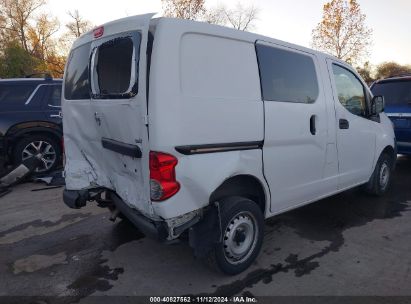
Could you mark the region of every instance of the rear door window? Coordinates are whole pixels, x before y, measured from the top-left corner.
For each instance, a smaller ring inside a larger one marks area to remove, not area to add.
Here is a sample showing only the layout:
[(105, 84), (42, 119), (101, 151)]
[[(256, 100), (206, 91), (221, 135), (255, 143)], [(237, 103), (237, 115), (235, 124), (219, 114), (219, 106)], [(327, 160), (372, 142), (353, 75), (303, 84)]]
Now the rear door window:
[(7, 105), (24, 105), (34, 91), (37, 85), (33, 84), (0, 84), (0, 106)]
[(377, 83), (372, 87), (372, 91), (375, 97), (376, 96), (380, 95), (384, 96), (386, 105), (391, 105), (400, 106), (411, 105), (411, 80), (403, 80), (401, 81), (393, 81)]
[(94, 66), (92, 72), (92, 85), (93, 97), (97, 99), (125, 99), (133, 97), (137, 94), (138, 86), (138, 62), (141, 37), (140, 33), (131, 33), (123, 36), (104, 41), (93, 50), (93, 57), (92, 61)]
[(69, 56), (65, 78), (65, 98), (69, 100), (73, 100), (90, 99), (89, 71), (89, 65), (90, 51), (91, 43), (87, 43), (71, 51)]

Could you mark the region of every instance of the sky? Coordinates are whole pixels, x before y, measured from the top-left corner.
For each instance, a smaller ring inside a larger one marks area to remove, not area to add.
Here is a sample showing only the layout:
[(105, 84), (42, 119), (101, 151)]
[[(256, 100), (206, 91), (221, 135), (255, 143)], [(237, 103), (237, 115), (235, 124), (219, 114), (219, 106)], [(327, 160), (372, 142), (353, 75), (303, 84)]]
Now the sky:
[[(376, 65), (385, 61), (395, 61), (401, 64), (411, 64), (411, 29), (409, 25), (411, 18), (411, 0), (358, 0), (362, 11), (367, 16), (366, 23), (373, 31), (373, 41), (369, 60), (372, 64)], [(312, 29), (321, 21), (322, 13), (322, 8), (326, 0), (240, 0), (244, 5), (254, 4), (261, 10), (253, 32), (300, 45), (310, 47)], [(96, 25), (127, 16), (155, 12), (161, 13), (161, 0), (71, 0), (67, 1), (57, 0), (48, 0), (47, 10), (59, 18), (61, 25), (70, 20), (66, 11), (78, 9), (81, 15)], [(224, 4), (229, 7), (233, 7), (239, 0), (206, 0), (206, 7), (212, 7)]]

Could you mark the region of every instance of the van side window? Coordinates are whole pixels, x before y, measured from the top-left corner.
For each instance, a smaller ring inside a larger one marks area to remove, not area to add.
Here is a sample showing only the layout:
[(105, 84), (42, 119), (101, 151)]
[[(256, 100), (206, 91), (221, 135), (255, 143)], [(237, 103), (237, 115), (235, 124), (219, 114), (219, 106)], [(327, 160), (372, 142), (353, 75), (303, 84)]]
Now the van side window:
[(133, 82), (133, 79), (135, 71), (133, 71), (133, 61), (134, 45), (131, 37), (121, 37), (108, 41), (99, 46), (97, 55), (96, 74), (98, 88), (97, 91), (98, 98), (127, 98), (131, 97), (127, 93), (134, 92), (133, 88), (136, 84), (135, 78)]
[(362, 116), (366, 116), (366, 101), (364, 91), (364, 87), (360, 81), (353, 73), (346, 69), (338, 65), (333, 64), (333, 72), (339, 101), (348, 111), (355, 115)]
[(65, 98), (68, 100), (74, 100), (89, 99), (90, 97), (88, 70), (89, 62), (89, 56), (91, 43), (88, 43), (75, 49), (70, 53), (67, 65), (66, 73), (65, 78)]
[(263, 99), (267, 101), (295, 102), (298, 103), (314, 103), (318, 97), (319, 92), (317, 76), (313, 60), (310, 56), (292, 51), (271, 47), (265, 45), (257, 44), (256, 47), (258, 59), (261, 78), (261, 83)]

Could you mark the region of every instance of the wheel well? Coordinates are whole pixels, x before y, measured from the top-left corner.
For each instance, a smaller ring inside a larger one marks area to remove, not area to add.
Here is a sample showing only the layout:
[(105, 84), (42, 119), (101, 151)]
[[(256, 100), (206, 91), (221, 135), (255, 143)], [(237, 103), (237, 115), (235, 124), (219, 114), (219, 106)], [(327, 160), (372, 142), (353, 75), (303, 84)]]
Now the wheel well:
[(227, 197), (234, 196), (241, 196), (246, 197), (257, 203), (264, 215), (265, 214), (266, 200), (266, 195), (263, 187), (261, 183), (258, 179), (253, 176), (247, 175), (239, 175), (230, 178), (226, 180), (211, 194), (210, 199), (210, 203), (220, 200)]
[(393, 164), (395, 164), (395, 160), (396, 156), (394, 149), (392, 146), (389, 146), (385, 147), (381, 154), (382, 156), (382, 154), (386, 154), (390, 157), (392, 165)]

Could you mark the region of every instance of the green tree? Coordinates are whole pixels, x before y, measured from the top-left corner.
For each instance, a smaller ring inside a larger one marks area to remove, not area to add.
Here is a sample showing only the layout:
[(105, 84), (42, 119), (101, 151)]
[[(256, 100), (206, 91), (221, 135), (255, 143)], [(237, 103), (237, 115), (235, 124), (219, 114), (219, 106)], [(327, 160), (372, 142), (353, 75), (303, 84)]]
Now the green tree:
[(39, 71), (37, 69), (40, 64), (39, 60), (32, 56), (17, 42), (10, 42), (4, 49), (0, 58), (0, 77), (5, 78), (20, 77), (34, 73)]

